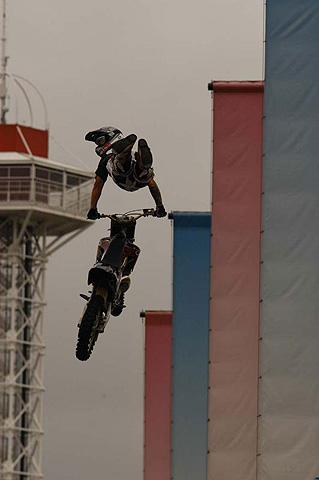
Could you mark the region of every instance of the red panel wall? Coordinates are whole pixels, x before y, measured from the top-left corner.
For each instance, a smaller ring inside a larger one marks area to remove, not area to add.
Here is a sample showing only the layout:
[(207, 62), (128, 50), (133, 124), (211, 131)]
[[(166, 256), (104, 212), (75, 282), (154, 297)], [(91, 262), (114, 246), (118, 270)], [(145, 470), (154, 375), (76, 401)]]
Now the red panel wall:
[(172, 338), (172, 312), (164, 311), (147, 311), (145, 317), (145, 399), (144, 468), (144, 480), (170, 480), (170, 455), (171, 443), (170, 439), (171, 405), (171, 360)]
[(218, 82), (213, 84), (214, 93), (213, 140), (213, 186), (211, 272), (210, 351), (209, 446), (209, 480), (228, 480), (232, 478), (239, 480), (256, 480), (257, 416), (259, 311), (260, 291), (260, 248), (263, 114), (263, 84), (259, 82)]
[[(33, 155), (44, 158), (48, 158), (48, 131), (19, 125), (19, 127)], [(0, 124), (0, 151), (5, 152), (10, 152), (29, 153), (25, 146), (17, 129), (17, 125), (13, 124)]]

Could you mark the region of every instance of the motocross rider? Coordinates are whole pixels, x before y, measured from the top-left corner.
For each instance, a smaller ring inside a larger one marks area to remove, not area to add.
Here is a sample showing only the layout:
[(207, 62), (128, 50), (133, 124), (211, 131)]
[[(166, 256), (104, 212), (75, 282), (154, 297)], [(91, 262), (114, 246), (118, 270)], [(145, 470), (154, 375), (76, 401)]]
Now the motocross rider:
[[(155, 215), (158, 217), (165, 217), (167, 214), (163, 205), (161, 194), (158, 186), (154, 179), (154, 171), (152, 167), (153, 160), (151, 151), (145, 139), (138, 140), (138, 150), (132, 156), (132, 149), (137, 139), (136, 134), (131, 134), (125, 137), (119, 129), (112, 127), (103, 127), (96, 130), (88, 132), (85, 137), (85, 140), (94, 142), (96, 145), (95, 152), (101, 159), (95, 172), (96, 176), (91, 195), (91, 201), (90, 208), (87, 214), (87, 218), (93, 220), (99, 219), (99, 214), (97, 208), (97, 204), (108, 176), (121, 188), (129, 192), (133, 192), (147, 186), (155, 202), (156, 206)], [(127, 276), (122, 278), (120, 288), (122, 309), (124, 306), (124, 294), (130, 286), (130, 278)]]

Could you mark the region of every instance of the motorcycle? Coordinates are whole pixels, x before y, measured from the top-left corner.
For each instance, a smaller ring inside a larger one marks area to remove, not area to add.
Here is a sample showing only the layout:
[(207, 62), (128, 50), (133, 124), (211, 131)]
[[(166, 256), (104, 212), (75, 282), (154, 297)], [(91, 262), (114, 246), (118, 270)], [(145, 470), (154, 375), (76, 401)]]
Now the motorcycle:
[(84, 309), (78, 325), (78, 335), (76, 349), (76, 358), (85, 362), (90, 357), (99, 334), (103, 333), (111, 316), (117, 316), (121, 314), (124, 307), (123, 300), (123, 292), (121, 288), (122, 277), (127, 277), (132, 271), (138, 258), (140, 251), (139, 247), (134, 244), (134, 238), (136, 223), (140, 217), (155, 216), (155, 209), (144, 209), (140, 211), (135, 210), (121, 214), (100, 214), (99, 218), (109, 218), (111, 222), (111, 229), (110, 236), (102, 238), (98, 245), (96, 262), (89, 272), (88, 277), (88, 284), (93, 286), (90, 295), (79, 294), (87, 302)]

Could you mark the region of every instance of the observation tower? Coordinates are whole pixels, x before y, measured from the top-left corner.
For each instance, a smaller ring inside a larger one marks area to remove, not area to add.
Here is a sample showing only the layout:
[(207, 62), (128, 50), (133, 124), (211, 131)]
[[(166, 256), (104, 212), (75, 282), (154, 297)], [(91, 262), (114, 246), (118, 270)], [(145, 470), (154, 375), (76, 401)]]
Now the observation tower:
[[(86, 219), (93, 173), (49, 160), (48, 151), (49, 136), (45, 104), (41, 95), (33, 84), (19, 76), (7, 72), (7, 59), (5, 49), (5, 0), (3, 0), (2, 57), (2, 72), (0, 78), (1, 119), (0, 128), (0, 476), (1, 480), (34, 480), (42, 478), (42, 431), (43, 361), (45, 346), (43, 331), (45, 311), (45, 271), (49, 256), (93, 223)], [(11, 90), (20, 91), (30, 116), (30, 126), (20, 125), (17, 117), (13, 123), (7, 123), (8, 107), (7, 83), (11, 82)], [(33, 124), (33, 110), (27, 91), (28, 87), (37, 92), (43, 104), (46, 125), (44, 129), (35, 128)]]

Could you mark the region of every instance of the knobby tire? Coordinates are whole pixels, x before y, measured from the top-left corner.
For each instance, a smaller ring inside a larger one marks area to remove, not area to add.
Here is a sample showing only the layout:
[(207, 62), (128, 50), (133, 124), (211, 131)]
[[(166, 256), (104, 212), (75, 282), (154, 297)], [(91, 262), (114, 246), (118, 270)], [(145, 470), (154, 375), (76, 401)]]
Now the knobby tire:
[(95, 296), (89, 301), (81, 322), (78, 333), (78, 338), (76, 348), (76, 358), (82, 361), (88, 360), (93, 350), (95, 344), (98, 337), (98, 329), (99, 317), (103, 304), (103, 300), (100, 296)]

